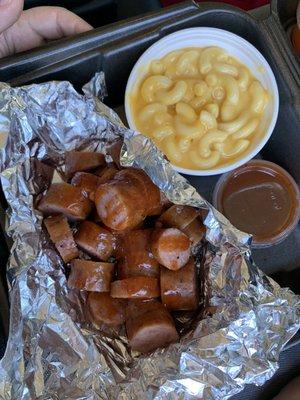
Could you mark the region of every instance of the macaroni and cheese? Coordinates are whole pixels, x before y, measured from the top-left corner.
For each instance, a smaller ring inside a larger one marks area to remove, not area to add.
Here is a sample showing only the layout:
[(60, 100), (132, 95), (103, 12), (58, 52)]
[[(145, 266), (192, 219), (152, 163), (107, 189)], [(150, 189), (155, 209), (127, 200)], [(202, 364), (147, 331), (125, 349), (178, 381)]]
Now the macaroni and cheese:
[(147, 74), (138, 81), (134, 90), (130, 95), (129, 101), (135, 124), (138, 130), (152, 139), (174, 165), (189, 169), (210, 169), (221, 166), (237, 159), (250, 149), (252, 143), (263, 134), (264, 127), (262, 123), (264, 110), (268, 102), (268, 94), (261, 84), (251, 73), (247, 67), (218, 47), (208, 47), (206, 48), (187, 48), (174, 51), (160, 59), (154, 60), (147, 66)]

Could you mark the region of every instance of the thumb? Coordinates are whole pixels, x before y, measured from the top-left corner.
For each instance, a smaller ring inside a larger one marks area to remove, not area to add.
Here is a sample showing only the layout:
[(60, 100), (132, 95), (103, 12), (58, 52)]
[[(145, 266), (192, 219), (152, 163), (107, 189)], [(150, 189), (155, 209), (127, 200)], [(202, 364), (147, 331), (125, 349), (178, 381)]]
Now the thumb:
[(24, 0), (0, 0), (0, 34), (12, 25), (18, 20), (23, 9), (23, 6)]

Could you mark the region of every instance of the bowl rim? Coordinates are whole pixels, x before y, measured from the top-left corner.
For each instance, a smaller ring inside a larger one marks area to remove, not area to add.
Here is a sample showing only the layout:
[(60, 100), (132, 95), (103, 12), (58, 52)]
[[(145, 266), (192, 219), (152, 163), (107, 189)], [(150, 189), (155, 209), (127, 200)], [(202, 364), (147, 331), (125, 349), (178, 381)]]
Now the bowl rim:
[(252, 159), (259, 153), (266, 144), (272, 135), (277, 121), (279, 109), (279, 93), (277, 83), (273, 72), (268, 62), (258, 49), (244, 38), (229, 31), (223, 29), (210, 27), (194, 27), (190, 28), (182, 29), (165, 36), (154, 43), (143, 52), (134, 65), (127, 81), (125, 92), (125, 112), (129, 128), (136, 132), (140, 132), (136, 128), (129, 104), (129, 93), (133, 86), (136, 75), (143, 64), (144, 58), (156, 48), (160, 46), (162, 43), (182, 34), (197, 33), (204, 35), (211, 34), (216, 34), (218, 39), (220, 40), (220, 46), (222, 46), (222, 39), (227, 38), (232, 39), (233, 44), (234, 43), (238, 42), (251, 51), (265, 70), (271, 84), (273, 105), (271, 119), (265, 134), (261, 140), (257, 144), (252, 151), (248, 153), (243, 157), (227, 165), (211, 169), (204, 170), (198, 169), (188, 169), (177, 166), (171, 163), (173, 169), (180, 173), (195, 176), (209, 176), (222, 174), (234, 170)]

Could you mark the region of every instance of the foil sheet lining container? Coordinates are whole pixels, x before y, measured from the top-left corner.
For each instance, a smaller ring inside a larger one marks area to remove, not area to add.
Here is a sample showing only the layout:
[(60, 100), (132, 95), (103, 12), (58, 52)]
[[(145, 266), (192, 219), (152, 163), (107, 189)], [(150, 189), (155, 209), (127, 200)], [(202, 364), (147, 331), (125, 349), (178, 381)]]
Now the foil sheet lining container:
[[(103, 73), (98, 73), (83, 89), (84, 95), (78, 94), (69, 82), (53, 82), (16, 88), (0, 83), (0, 135), (7, 143), (1, 151), (1, 182), (8, 204), (7, 233), (13, 240), (7, 272), (10, 295), (10, 332), (6, 352), (0, 363), (0, 399), (52, 399), (85, 400), (186, 399), (225, 400), (242, 390), (246, 384), (261, 385), (274, 374), (278, 366), (279, 353), (300, 327), (300, 298), (287, 289), (282, 288), (258, 269), (252, 261), (250, 247), (251, 237), (237, 230), (218, 212), (181, 176), (173, 170), (162, 154), (149, 139), (125, 128), (116, 114), (101, 102), (105, 89)], [(73, 292), (67, 288), (64, 268), (59, 257), (42, 228), (42, 215), (34, 207), (36, 198), (44, 192), (52, 181), (54, 168), (61, 173), (64, 169), (64, 153), (71, 150), (89, 150), (106, 152), (108, 146), (120, 139), (124, 140), (121, 155), (121, 165), (141, 167), (172, 202), (201, 208), (206, 215), (207, 245), (196, 250), (201, 275), (202, 307), (197, 314), (178, 317), (177, 322), (181, 327), (181, 341), (163, 349), (159, 349), (149, 355), (140, 355), (130, 351), (124, 332), (98, 331), (89, 324), (85, 304), (85, 294)]]

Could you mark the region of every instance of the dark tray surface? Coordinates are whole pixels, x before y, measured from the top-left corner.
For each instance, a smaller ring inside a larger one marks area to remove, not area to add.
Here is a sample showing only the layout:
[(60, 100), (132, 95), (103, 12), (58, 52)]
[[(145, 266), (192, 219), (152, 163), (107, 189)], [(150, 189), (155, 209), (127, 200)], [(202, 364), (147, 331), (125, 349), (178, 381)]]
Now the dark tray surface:
[(286, 58), (295, 77), (298, 85), (298, 90), (300, 93), (300, 57), (295, 51), (291, 42), (290, 35), (291, 30), (292, 26), (296, 24), (296, 9), (297, 11), (298, 0), (271, 0), (271, 13), (273, 18), (274, 26), (274, 41), (276, 41), (278, 46), (281, 50), (283, 58)]
[[(148, 17), (140, 17), (132, 20), (96, 30), (91, 34), (82, 35), (77, 39), (65, 40), (38, 50), (16, 56), (9, 60), (0, 61), (0, 80), (14, 80), (15, 84), (45, 81), (51, 79), (65, 79), (76, 75), (76, 84), (78, 88), (98, 70), (103, 68), (106, 73), (109, 92), (108, 104), (118, 107), (122, 105), (125, 86), (128, 75), (135, 61), (144, 50), (161, 36), (175, 30), (190, 26), (214, 26), (230, 30), (244, 37), (255, 45), (267, 58), (275, 72), (279, 87), (281, 98), (280, 116), (273, 138), (261, 153), (262, 157), (278, 163), (289, 170), (300, 183), (300, 142), (298, 133), (299, 121), (299, 106), (293, 105), (293, 80), (285, 60), (280, 57), (280, 53), (273, 47), (264, 27), (264, 21), (258, 24), (246, 14), (229, 7), (208, 5), (197, 8), (189, 3), (168, 9), (160, 13), (153, 13)], [(282, 270), (289, 270), (300, 266), (300, 231), (299, 226), (294, 233), (283, 243), (270, 249), (255, 251), (254, 257), (260, 267), (269, 274), (276, 273), (286, 284), (286, 275), (282, 276)], [(277, 393), (279, 387), (286, 383), (299, 368), (300, 350), (299, 338), (295, 338), (281, 356), (281, 368), (272, 380), (262, 388), (256, 388), (252, 386), (233, 398), (237, 400), (251, 399), (256, 400), (267, 400)], [(199, 178), (189, 177), (190, 182), (210, 201), (217, 177)], [(125, 62), (123, 74), (117, 73), (120, 60)], [(113, 95), (114, 87), (118, 87), (118, 95)], [(40, 69), (34, 73), (28, 72), (35, 69)], [(299, 290), (300, 280), (295, 289)], [(22, 71), (28, 73), (22, 76)]]

